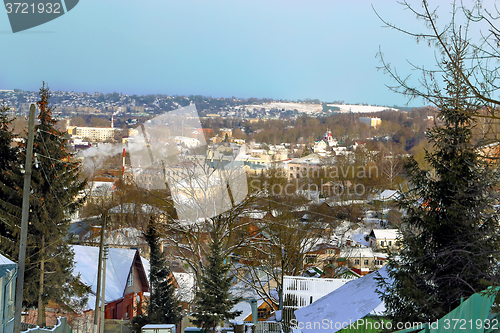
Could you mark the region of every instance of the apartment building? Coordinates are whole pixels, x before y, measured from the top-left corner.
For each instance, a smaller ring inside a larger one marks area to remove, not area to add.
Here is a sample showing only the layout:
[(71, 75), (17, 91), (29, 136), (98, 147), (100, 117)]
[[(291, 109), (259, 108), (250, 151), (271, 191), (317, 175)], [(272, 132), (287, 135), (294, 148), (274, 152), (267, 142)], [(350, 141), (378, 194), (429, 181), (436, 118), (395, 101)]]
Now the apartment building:
[(88, 127), (68, 126), (67, 129), (68, 134), (73, 135), (71, 136), (76, 136), (87, 139), (94, 142), (103, 142), (109, 140), (114, 139), (116, 131), (121, 131), (121, 129), (109, 127)]

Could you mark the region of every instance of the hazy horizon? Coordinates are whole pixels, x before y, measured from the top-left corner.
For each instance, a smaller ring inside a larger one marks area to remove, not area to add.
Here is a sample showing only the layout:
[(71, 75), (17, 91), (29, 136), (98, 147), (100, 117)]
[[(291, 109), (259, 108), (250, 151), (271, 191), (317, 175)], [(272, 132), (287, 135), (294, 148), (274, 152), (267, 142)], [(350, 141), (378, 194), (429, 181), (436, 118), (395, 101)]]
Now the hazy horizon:
[[(412, 73), (407, 59), (431, 69), (435, 64), (434, 48), (417, 43), (413, 38), (384, 27), (372, 8), (372, 4), (380, 15), (405, 28), (422, 31), (422, 24), (394, 1), (362, 0), (354, 2), (337, 0), (318, 0), (305, 2), (288, 0), (240, 2), (217, 0), (207, 2), (196, 0), (179, 2), (154, 0), (146, 2), (110, 0), (105, 1), (85, 0), (61, 17), (37, 27), (13, 35), (6, 13), (0, 15), (0, 37), (2, 41), (2, 65), (0, 73), (0, 89), (37, 90), (45, 80), (53, 90), (69, 91), (134, 94), (199, 95), (203, 96), (293, 100), (316, 99), (327, 102), (342, 101), (353, 104), (359, 103), (390, 106), (406, 104), (407, 98), (390, 91), (386, 86), (395, 84), (390, 77), (376, 68), (381, 64), (376, 54), (381, 50), (389, 62), (405, 75)], [(422, 105), (423, 101), (411, 101), (410, 106)], [(431, 6), (442, 5), (441, 1), (432, 1)], [(447, 23), (445, 16), (441, 22)]]

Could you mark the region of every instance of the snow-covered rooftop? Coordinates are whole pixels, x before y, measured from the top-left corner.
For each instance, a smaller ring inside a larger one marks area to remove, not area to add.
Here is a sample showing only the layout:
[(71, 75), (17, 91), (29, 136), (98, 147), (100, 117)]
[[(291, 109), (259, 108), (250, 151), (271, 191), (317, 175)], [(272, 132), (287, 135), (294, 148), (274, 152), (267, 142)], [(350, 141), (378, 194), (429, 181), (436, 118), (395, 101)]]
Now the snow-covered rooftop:
[[(231, 287), (229, 291), (233, 296), (241, 298), (241, 301), (234, 306), (230, 311), (242, 311), (242, 313), (237, 317), (234, 320), (238, 322), (241, 322), (250, 315), (252, 314), (251, 301), (255, 299), (257, 302), (257, 307), (261, 306), (265, 301), (263, 297), (259, 295), (259, 294), (256, 290), (251, 288), (246, 282), (242, 281)], [(264, 287), (268, 283), (262, 282)]]
[(249, 210), (244, 212), (240, 215), (243, 217), (247, 217), (253, 219), (257, 219), (261, 220), (262, 219), (266, 216), (267, 212), (262, 210)]
[[(122, 228), (113, 230), (106, 232), (105, 241), (106, 244), (114, 246), (136, 246), (146, 244), (142, 231), (132, 227)], [(92, 240), (96, 243), (100, 241), (100, 234)], [(86, 239), (91, 237), (91, 231), (84, 238)]]
[(0, 254), (0, 277), (1, 277), (8, 273), (12, 270), (16, 268), (17, 264), (4, 256)]
[(0, 255), (0, 265), (17, 265), (17, 264), (1, 254)]
[(309, 155), (291, 160), (289, 163), (294, 164), (309, 164), (313, 165), (322, 164), (325, 162), (316, 154), (309, 154)]
[(394, 200), (398, 199), (400, 195), (399, 191), (393, 190), (385, 190), (381, 193), (380, 194), (378, 199), (382, 201)]
[(397, 229), (373, 229), (371, 234), (372, 234), (372, 232), (376, 239), (397, 239), (400, 234), (399, 230)]
[(175, 290), (175, 292), (180, 301), (187, 302), (192, 302), (194, 298), (195, 294), (195, 277), (194, 273), (190, 273), (172, 272), (180, 288)]
[(109, 213), (118, 213), (131, 214), (135, 213), (150, 214), (164, 214), (165, 212), (157, 208), (147, 204), (141, 204), (136, 207), (136, 203), (125, 203), (114, 207), (109, 210)]
[(340, 257), (355, 258), (370, 258), (374, 257), (374, 252), (372, 248), (345, 247), (341, 249), (340, 253)]
[[(105, 301), (108, 302), (119, 299), (123, 296), (130, 270), (132, 266), (133, 260), (137, 250), (133, 249), (128, 249), (110, 248), (108, 259), (106, 265), (106, 284)], [(97, 275), (98, 267), (99, 247), (71, 245), (75, 255), (74, 260), (75, 263), (73, 273), (74, 276), (80, 275), (80, 281), (86, 285), (90, 286), (93, 293), (95, 293), (97, 288)], [(95, 297), (93, 303), (90, 298), (88, 303), (89, 309), (93, 309), (95, 305)], [(144, 269), (147, 261), (147, 274), (149, 274), (149, 262), (142, 258)]]
[[(384, 278), (388, 278), (387, 268), (383, 267), (378, 271), (348, 282), (344, 285), (309, 305), (295, 311), (296, 318), (303, 333), (308, 333), (327, 332), (331, 333), (336, 332), (352, 323), (353, 323), (371, 313), (375, 310), (379, 311), (383, 309), (383, 303), (379, 295), (376, 291), (378, 285), (375, 278), (379, 274)], [(322, 325), (324, 319), (332, 325)]]

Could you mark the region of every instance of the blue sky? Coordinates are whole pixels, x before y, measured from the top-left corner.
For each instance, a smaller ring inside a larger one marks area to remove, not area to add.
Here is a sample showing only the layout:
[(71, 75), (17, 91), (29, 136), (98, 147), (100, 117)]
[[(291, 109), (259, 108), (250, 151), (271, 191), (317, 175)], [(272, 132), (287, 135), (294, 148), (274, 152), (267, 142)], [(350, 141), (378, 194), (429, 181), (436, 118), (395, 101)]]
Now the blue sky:
[[(80, 0), (79, 4), (68, 13), (50, 22), (23, 32), (12, 34), (6, 13), (0, 13), (0, 89), (38, 90), (43, 79), (54, 90), (85, 92), (120, 92), (126, 94), (141, 94), (156, 93), (185, 95), (196, 94), (217, 97), (249, 97), (283, 99), (317, 98), (323, 101), (343, 100), (347, 103), (363, 103), (385, 105), (404, 105), (407, 99), (390, 91), (385, 85), (393, 83), (389, 77), (376, 69), (381, 63), (375, 56), (380, 46), (388, 60), (403, 73), (410, 70), (405, 59), (428, 66), (434, 64), (434, 49), (415, 42), (412, 38), (383, 27), (372, 8), (372, 3), (381, 15), (408, 28), (422, 29), (422, 22), (418, 21), (393, 0), (354, 1), (348, 0), (214, 0), (147, 0)], [(415, 101), (410, 105), (419, 105), (423, 101)]]

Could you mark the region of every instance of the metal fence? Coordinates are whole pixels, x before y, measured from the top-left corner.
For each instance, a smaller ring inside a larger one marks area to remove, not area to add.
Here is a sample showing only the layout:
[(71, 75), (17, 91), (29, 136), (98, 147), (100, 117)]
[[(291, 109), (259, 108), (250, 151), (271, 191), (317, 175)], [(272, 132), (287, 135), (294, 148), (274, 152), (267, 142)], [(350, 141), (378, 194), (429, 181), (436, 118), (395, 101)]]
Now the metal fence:
[(126, 320), (110, 319), (105, 319), (104, 329), (104, 333), (131, 333), (130, 325), (129, 327), (128, 325), (130, 321)]
[(284, 276), (283, 285), (284, 295), (290, 295), (297, 304), (296, 307), (300, 308), (308, 305), (320, 298), (344, 285), (346, 283), (353, 279), (341, 279), (321, 278), (323, 279), (295, 276)]
[[(55, 327), (51, 328), (41, 328), (37, 326), (33, 328), (29, 328), (25, 331), (28, 333), (49, 333), (47, 332), (56, 333), (71, 333), (71, 329), (67, 323), (65, 317), (59, 317), (57, 320), (57, 324)], [(33, 325), (25, 324), (31, 326)]]
[(255, 332), (253, 333), (282, 333), (281, 324), (282, 323), (276, 322), (271, 322), (262, 321), (258, 322), (255, 328)]

